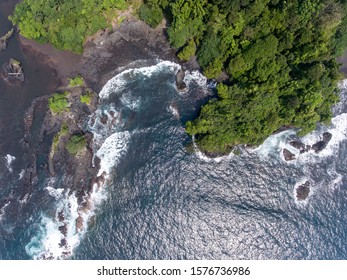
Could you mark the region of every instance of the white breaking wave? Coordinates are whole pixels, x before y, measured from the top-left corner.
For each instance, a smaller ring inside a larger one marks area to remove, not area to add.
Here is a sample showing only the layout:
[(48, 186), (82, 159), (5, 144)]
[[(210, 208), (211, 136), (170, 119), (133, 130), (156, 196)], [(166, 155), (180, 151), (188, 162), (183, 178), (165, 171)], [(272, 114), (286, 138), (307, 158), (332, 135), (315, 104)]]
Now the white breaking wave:
[(168, 110), (175, 118), (179, 119), (180, 116), (177, 106), (173, 105), (175, 104), (170, 104), (168, 108)]
[(9, 171), (10, 172), (12, 173), (13, 171), (12, 164), (13, 162), (16, 158), (13, 156), (9, 154), (7, 154), (7, 155), (3, 157), (3, 159), (7, 168)]
[[(39, 233), (31, 239), (25, 248), (27, 253), (35, 259), (64, 259), (72, 255), (74, 248), (76, 248), (87, 230), (88, 224), (94, 215), (98, 207), (107, 197), (105, 185), (107, 185), (109, 176), (121, 159), (126, 153), (131, 135), (129, 131), (119, 131), (122, 127), (124, 122), (120, 111), (115, 108), (114, 104), (110, 104), (101, 106), (88, 121), (88, 129), (93, 132), (93, 144), (94, 156), (100, 158), (100, 168), (98, 172), (97, 182), (93, 186), (93, 190), (84, 197), (83, 203), (78, 203), (77, 198), (75, 194), (69, 194), (68, 189), (55, 189), (54, 184), (56, 183), (54, 178), (48, 180), (46, 189), (53, 198), (57, 199), (57, 206), (54, 217), (42, 215), (41, 220)], [(110, 94), (117, 93), (125, 84), (122, 83), (122, 77), (125, 73), (121, 73), (105, 85), (99, 96), (106, 98)], [(130, 94), (124, 95), (120, 99), (123, 105), (129, 108), (136, 110), (136, 106), (140, 106), (137, 101), (132, 99)], [(140, 70), (144, 75), (150, 75), (157, 67), (154, 66)], [(139, 70), (127, 70), (126, 73), (137, 72)], [(161, 67), (167, 67), (168, 63), (161, 63)]]
[(234, 157), (234, 153), (232, 152), (224, 156), (216, 157), (210, 158), (212, 157), (208, 157), (202, 152), (200, 150), (196, 144), (195, 141), (195, 137), (193, 136), (192, 138), (193, 142), (193, 146), (195, 154), (199, 159), (204, 161), (209, 162), (213, 161), (219, 163), (223, 161), (227, 161)]
[(128, 144), (130, 137), (130, 133), (127, 131), (124, 132), (114, 133), (106, 139), (98, 151), (97, 150), (96, 155), (100, 160), (100, 168), (98, 174), (98, 176), (102, 175), (103, 173), (110, 174), (112, 169), (119, 161), (122, 156), (126, 153)]
[(332, 134), (332, 138), (324, 149), (318, 153), (312, 150), (305, 153), (300, 154), (300, 151), (288, 143), (295, 138), (296, 132), (295, 130), (289, 130), (276, 134), (272, 135), (265, 140), (263, 144), (253, 150), (264, 156), (266, 156), (278, 154), (284, 162), (285, 160), (282, 153), (284, 148), (294, 154), (296, 159), (287, 163), (311, 161), (315, 158), (323, 158), (335, 155), (341, 142), (347, 139), (347, 113), (344, 113), (333, 118), (330, 127), (321, 126), (316, 130), (298, 139), (306, 145), (312, 145), (322, 140), (322, 136), (324, 132), (328, 132)]
[(1, 209), (0, 207), (0, 221), (2, 220), (5, 214), (5, 209), (9, 206), (11, 202), (9, 201), (3, 205)]
[(146, 67), (136, 68), (132, 68), (124, 71), (117, 75), (113, 78), (108, 81), (99, 94), (100, 99), (107, 99), (111, 93), (115, 92), (115, 90), (120, 91), (123, 89), (128, 82), (126, 81), (136, 78), (136, 76), (140, 74), (149, 78), (155, 73), (164, 70), (162, 69), (167, 69), (170, 71), (177, 72), (181, 67), (180, 65), (170, 61), (162, 61), (158, 63), (158, 64)]
[(91, 217), (94, 216), (97, 208), (106, 197), (106, 195), (103, 188), (99, 188), (96, 184), (93, 187), (93, 191), (85, 199), (84, 204), (78, 204), (77, 198), (75, 194), (69, 194), (62, 189), (55, 190), (51, 187), (46, 188), (58, 201), (56, 212), (54, 217), (49, 217), (45, 215), (42, 215), (38, 234), (32, 238), (30, 242), (25, 247), (27, 254), (31, 256), (35, 259), (64, 259), (72, 255), (73, 251), (79, 244), (81, 239), (85, 234)]
[(132, 96), (131, 92), (126, 92), (128, 93), (123, 93), (121, 97), (120, 96), (120, 101), (121, 101), (123, 105), (130, 109), (134, 111), (136, 111), (140, 108), (141, 102), (139, 98), (137, 97)]
[(200, 87), (205, 88), (208, 90), (207, 85), (207, 79), (203, 74), (196, 70), (191, 72), (187, 70), (186, 72), (185, 70), (185, 76), (183, 80), (189, 88), (189, 85), (193, 82), (200, 86)]
[(252, 151), (257, 152), (260, 156), (265, 157), (275, 154), (275, 155), (280, 154), (280, 156), (284, 161), (284, 158), (282, 152), (283, 148), (287, 148), (290, 152), (296, 153), (296, 150), (290, 145), (288, 145), (287, 140), (288, 139), (292, 136), (296, 135), (296, 132), (293, 130), (287, 130), (270, 136), (259, 146), (252, 150), (249, 151)]
[(25, 173), (25, 169), (22, 169), (18, 176), (19, 176), (19, 180), (20, 180), (24, 177)]
[[(39, 234), (33, 237), (29, 243), (25, 247), (27, 253), (35, 259), (63, 259), (63, 258), (71, 255), (72, 251), (79, 243), (81, 233), (78, 232), (76, 226), (76, 220), (78, 217), (78, 205), (76, 196), (72, 195), (60, 201), (56, 213), (56, 217), (52, 218), (42, 215)], [(59, 213), (63, 213), (64, 216), (64, 220), (60, 222), (58, 217)], [(59, 227), (65, 227), (64, 230)], [(62, 233), (66, 231), (66, 234)]]
[(55, 198), (57, 200), (61, 198), (64, 190), (65, 189), (61, 188), (56, 189), (50, 186), (49, 186), (45, 188), (51, 196)]
[(340, 81), (338, 85), (338, 86), (340, 90), (340, 99), (338, 103), (334, 106), (332, 110), (335, 115), (341, 114), (344, 107), (345, 106), (347, 105), (347, 79), (343, 79), (345, 80)]
[[(301, 138), (302, 142), (309, 145), (312, 145), (321, 140), (322, 134), (327, 131), (332, 134), (332, 137), (325, 149), (318, 153), (310, 152), (307, 156), (326, 157), (335, 155), (338, 149), (341, 142), (347, 139), (347, 112), (337, 116), (332, 119), (331, 125), (327, 127), (323, 127)], [(301, 154), (305, 157), (307, 155)]]

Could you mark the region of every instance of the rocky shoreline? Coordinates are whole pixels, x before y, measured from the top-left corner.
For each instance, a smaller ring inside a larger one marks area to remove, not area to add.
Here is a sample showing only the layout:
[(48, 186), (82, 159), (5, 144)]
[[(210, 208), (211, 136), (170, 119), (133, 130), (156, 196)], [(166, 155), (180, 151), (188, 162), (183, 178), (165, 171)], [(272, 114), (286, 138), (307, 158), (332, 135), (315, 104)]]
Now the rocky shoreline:
[[(299, 154), (303, 154), (308, 152), (313, 151), (317, 154), (324, 150), (330, 141), (332, 137), (332, 134), (328, 132), (324, 132), (322, 135), (321, 140), (312, 145), (307, 145), (300, 140), (293, 140), (289, 142), (289, 145), (293, 147), (295, 149), (299, 151)], [(282, 151), (283, 155), (285, 161), (291, 161), (297, 159), (296, 155), (287, 149), (285, 147)]]
[[(98, 176), (99, 166), (99, 160), (93, 153), (93, 134), (84, 130), (88, 119), (96, 110), (98, 103), (98, 93), (108, 80), (120, 72), (132, 67), (147, 66), (155, 64), (160, 60), (169, 60), (178, 63), (176, 56), (165, 37), (163, 28), (152, 29), (144, 23), (133, 18), (129, 18), (113, 30), (105, 30), (101, 31), (86, 42), (83, 56), (77, 56), (67, 52), (52, 50), (50, 46), (37, 44), (24, 38), (20, 38), (23, 49), (36, 51), (45, 56), (45, 60), (56, 70), (62, 85), (55, 92), (66, 94), (69, 109), (56, 115), (49, 107), (51, 95), (36, 98), (26, 112), (24, 122), (25, 134), (23, 138), (23, 146), (29, 151), (27, 157), (28, 164), (25, 170), (21, 201), (26, 201), (38, 184), (40, 173), (44, 172), (46, 178), (63, 178), (63, 183), (58, 186), (77, 198), (79, 216), (75, 220), (75, 227), (76, 233), (85, 230), (86, 223), (84, 214), (91, 210), (93, 203), (91, 199), (95, 186), (97, 190), (102, 187), (105, 180), (104, 175)], [(67, 240), (68, 232), (68, 223), (66, 215), (63, 210), (58, 209), (54, 218), (55, 222), (59, 224), (59, 230), (63, 237), (58, 245), (64, 250), (63, 259), (72, 254)], [(85, 140), (85, 147), (76, 154), (70, 154), (67, 148), (68, 142), (75, 136), (82, 136)], [(68, 85), (69, 79), (77, 74), (84, 78), (84, 84), (75, 88)], [(186, 86), (184, 82), (184, 71), (179, 71), (176, 80), (178, 90), (184, 91)], [(87, 92), (91, 94), (91, 101), (88, 105), (81, 102), (81, 96)], [(194, 63), (184, 65), (185, 69), (196, 70)], [(44, 157), (46, 158), (39, 164), (38, 158)], [(51, 258), (48, 254), (41, 258)]]

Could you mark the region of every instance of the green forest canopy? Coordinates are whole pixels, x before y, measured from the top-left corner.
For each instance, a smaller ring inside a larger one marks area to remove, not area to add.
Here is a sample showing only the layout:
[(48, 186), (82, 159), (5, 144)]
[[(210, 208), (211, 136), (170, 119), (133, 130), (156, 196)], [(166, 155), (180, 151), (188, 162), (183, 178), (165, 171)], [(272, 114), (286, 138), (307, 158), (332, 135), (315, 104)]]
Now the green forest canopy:
[[(207, 78), (217, 78), (223, 76), (228, 78), (218, 85), (218, 98), (211, 100), (202, 107), (199, 117), (186, 123), (187, 133), (196, 136), (197, 143), (204, 151), (224, 152), (239, 144), (259, 144), (268, 136), (282, 126), (293, 126), (301, 128), (300, 133), (304, 134), (314, 129), (318, 122), (329, 123), (331, 116), (331, 107), (338, 100), (336, 86), (340, 76), (336, 58), (346, 46), (347, 38), (347, 23), (346, 10), (346, 0), (212, 0), (146, 0), (139, 10), (139, 16), (153, 27), (157, 26), (165, 15), (168, 21), (167, 33), (170, 44), (177, 50), (179, 59), (187, 60), (195, 55)], [(105, 27), (115, 10), (126, 8), (128, 0), (25, 0), (16, 6), (12, 20), (20, 29), (23, 35), (41, 42), (48, 42), (59, 48), (81, 52), (85, 37)]]
[(206, 76), (211, 79), (227, 75), (228, 79), (218, 85), (218, 98), (209, 101), (201, 110), (199, 117), (186, 123), (186, 129), (189, 134), (194, 135), (200, 148), (210, 152), (226, 152), (238, 144), (259, 144), (268, 136), (283, 126), (293, 126), (301, 129), (300, 133), (305, 134), (316, 127), (317, 122), (329, 123), (332, 116), (331, 107), (337, 100), (337, 81), (341, 78), (336, 58), (346, 46), (347, 34), (346, 1), (326, 0), (235, 0), (231, 1), (219, 0), (179, 0), (175, 1), (159, 0), (148, 0), (143, 4), (153, 9), (159, 6), (170, 21), (167, 31), (170, 43), (178, 52), (179, 57), (186, 60), (195, 55)]
[(115, 16), (115, 10), (124, 9), (127, 7), (127, 0), (23, 0), (21, 3), (17, 4), (13, 16), (10, 17), (11, 21), (18, 26), (22, 35), (30, 39), (33, 39), (41, 43), (49, 43), (59, 49), (70, 50), (77, 53), (83, 52), (83, 44), (87, 36), (93, 35), (95, 32), (108, 26), (110, 22)]

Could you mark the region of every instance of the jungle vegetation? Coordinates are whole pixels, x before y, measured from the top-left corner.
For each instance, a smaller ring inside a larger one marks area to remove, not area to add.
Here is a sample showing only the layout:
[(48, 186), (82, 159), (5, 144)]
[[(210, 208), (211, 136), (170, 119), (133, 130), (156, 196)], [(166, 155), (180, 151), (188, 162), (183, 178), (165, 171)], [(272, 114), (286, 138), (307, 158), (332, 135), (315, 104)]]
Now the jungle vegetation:
[[(239, 144), (259, 144), (268, 136), (283, 126), (300, 128), (299, 134), (304, 134), (313, 130), (318, 122), (329, 123), (332, 116), (331, 107), (338, 100), (337, 89), (337, 82), (341, 77), (336, 57), (342, 53), (347, 43), (347, 0), (176, 0), (145, 0), (139, 10), (139, 17), (155, 28), (162, 20), (164, 16), (167, 20), (167, 34), (170, 44), (177, 52), (179, 58), (184, 61), (196, 57), (206, 76), (221, 81), (217, 87), (218, 96), (203, 106), (198, 117), (186, 123), (186, 131), (191, 135), (195, 135), (197, 143), (202, 150), (213, 152), (224, 152)], [(18, 25), (23, 35), (44, 42), (49, 42), (57, 47), (81, 52), (85, 36), (90, 35), (107, 24), (107, 14), (114, 9), (126, 7), (126, 0), (24, 0), (16, 8), (12, 21)]]
[(167, 31), (170, 43), (177, 50), (179, 59), (188, 60), (195, 55), (207, 78), (219, 79), (226, 77), (217, 87), (218, 98), (213, 99), (203, 106), (198, 117), (186, 123), (186, 129), (189, 134), (195, 135), (197, 143), (203, 150), (211, 152), (224, 152), (239, 144), (260, 144), (268, 136), (283, 126), (300, 127), (299, 133), (303, 135), (315, 129), (317, 122), (328, 123), (332, 118), (331, 107), (338, 100), (337, 91), (337, 81), (341, 78), (336, 58), (343, 51), (347, 44), (347, 34), (346, 1), (326, 0), (235, 0), (231, 1), (219, 0), (181, 0), (175, 1), (147, 0), (144, 4), (153, 10), (159, 7), (170, 21)]
[(64, 112), (69, 111), (68, 92), (64, 92), (62, 93), (54, 93), (50, 99), (49, 97), (48, 104), (49, 108), (53, 114), (60, 114)]
[(117, 10), (125, 9), (128, 5), (126, 0), (24, 0), (16, 5), (14, 13), (9, 19), (19, 27), (20, 32), (24, 37), (35, 40), (41, 43), (49, 43), (59, 49), (70, 50), (77, 53), (82, 53), (83, 49), (83, 44), (87, 36), (93, 35), (97, 31), (107, 27), (115, 17)]
[(86, 146), (86, 138), (82, 135), (73, 135), (68, 141), (66, 145), (66, 148), (70, 155), (76, 155), (79, 154)]

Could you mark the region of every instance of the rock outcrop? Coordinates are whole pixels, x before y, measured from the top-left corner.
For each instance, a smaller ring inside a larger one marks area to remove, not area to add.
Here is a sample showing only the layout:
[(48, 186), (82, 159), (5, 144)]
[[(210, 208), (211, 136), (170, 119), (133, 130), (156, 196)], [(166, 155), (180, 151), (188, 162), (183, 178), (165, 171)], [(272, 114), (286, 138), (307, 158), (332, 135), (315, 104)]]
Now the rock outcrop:
[(296, 159), (295, 154), (291, 153), (289, 150), (284, 148), (283, 150), (283, 154), (284, 158), (286, 161), (290, 161)]
[(310, 183), (311, 182), (307, 181), (301, 185), (299, 185), (296, 189), (296, 196), (298, 201), (302, 201), (306, 200), (309, 195), (310, 191)]
[(5, 35), (0, 38), (0, 51), (2, 51), (6, 50), (8, 41), (13, 35), (14, 34), (14, 30), (12, 27), (12, 29), (5, 34)]
[(176, 77), (176, 84), (178, 91), (182, 92), (186, 90), (187, 86), (185, 82), (184, 83), (185, 72), (181, 69), (177, 72)]
[[(299, 140), (294, 140), (289, 142), (290, 145), (294, 148), (300, 151), (300, 155), (308, 152), (312, 150), (316, 153), (319, 153), (326, 148), (328, 144), (332, 138), (332, 134), (328, 132), (324, 132), (322, 136), (322, 139), (311, 146), (304, 143)], [(285, 161), (290, 161), (296, 159), (295, 155), (288, 150), (288, 149), (284, 148), (282, 152), (284, 157)]]
[(332, 134), (328, 132), (325, 132), (323, 135), (323, 139), (320, 141), (316, 143), (312, 146), (312, 150), (313, 150), (317, 153), (321, 152), (322, 150), (326, 148), (327, 145), (330, 141), (332, 137)]
[(292, 141), (289, 144), (300, 151), (301, 154), (307, 152), (311, 149), (311, 146), (310, 145), (306, 145), (300, 141), (296, 140)]
[(21, 64), (18, 60), (11, 58), (8, 62), (3, 65), (1, 73), (4, 80), (11, 84), (20, 83), (24, 82), (24, 73)]

